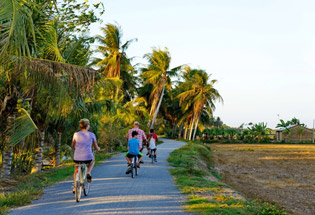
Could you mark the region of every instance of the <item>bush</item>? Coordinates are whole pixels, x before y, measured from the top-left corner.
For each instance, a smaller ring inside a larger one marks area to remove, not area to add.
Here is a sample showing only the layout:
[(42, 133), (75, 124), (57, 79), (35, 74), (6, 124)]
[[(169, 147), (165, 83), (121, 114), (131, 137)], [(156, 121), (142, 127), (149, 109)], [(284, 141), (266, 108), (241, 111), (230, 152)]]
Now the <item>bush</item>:
[(281, 209), (276, 206), (272, 205), (268, 203), (263, 203), (261, 210), (256, 214), (259, 215), (287, 215), (287, 213), (283, 210), (285, 209)]

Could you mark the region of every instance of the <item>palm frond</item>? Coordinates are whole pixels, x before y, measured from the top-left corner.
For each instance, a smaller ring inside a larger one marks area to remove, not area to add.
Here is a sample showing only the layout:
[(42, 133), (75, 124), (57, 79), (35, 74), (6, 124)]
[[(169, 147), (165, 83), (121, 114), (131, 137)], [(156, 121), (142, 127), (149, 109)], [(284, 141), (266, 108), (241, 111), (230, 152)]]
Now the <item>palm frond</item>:
[(11, 133), (9, 140), (9, 144), (11, 145), (15, 145), (19, 143), (28, 136), (32, 133), (38, 129), (29, 114), (25, 109), (21, 108), (19, 109), (20, 115), (20, 116), (16, 118), (9, 128), (9, 132), (8, 130), (7, 132)]
[(6, 57), (13, 55), (20, 57), (21, 56), (30, 56), (30, 51), (28, 41), (29, 34), (35, 41), (35, 35), (32, 17), (32, 12), (30, 8), (25, 4), (31, 4), (33, 1), (13, 0), (1, 0), (0, 3), (0, 62), (3, 62), (7, 60)]

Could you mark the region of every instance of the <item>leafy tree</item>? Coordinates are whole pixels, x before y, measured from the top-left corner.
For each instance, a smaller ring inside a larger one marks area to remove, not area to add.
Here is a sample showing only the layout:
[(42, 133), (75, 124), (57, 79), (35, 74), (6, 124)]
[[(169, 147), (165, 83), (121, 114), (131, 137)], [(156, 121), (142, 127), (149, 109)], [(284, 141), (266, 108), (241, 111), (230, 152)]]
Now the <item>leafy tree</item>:
[[(122, 43), (122, 31), (120, 26), (111, 24), (107, 24), (105, 28), (101, 28), (104, 36), (100, 35), (96, 36), (96, 39), (100, 44), (97, 49), (97, 52), (101, 54), (103, 58), (95, 58), (91, 64), (98, 67), (102, 70), (105, 77), (110, 78), (122, 79), (123, 83), (123, 92), (125, 97), (129, 101), (133, 99), (135, 91), (134, 90), (136, 85), (135, 70), (131, 63), (131, 59), (127, 57), (126, 51), (131, 43), (137, 40), (134, 39), (126, 41), (125, 43)], [(116, 101), (118, 98), (119, 88), (117, 86), (115, 95)]]
[[(186, 111), (190, 109), (192, 112), (192, 116), (190, 120), (190, 130), (189, 139), (195, 139), (196, 132), (200, 117), (203, 111), (207, 112), (209, 116), (213, 113), (215, 106), (214, 102), (217, 101), (222, 102), (223, 100), (221, 96), (218, 91), (214, 88), (214, 84), (218, 81), (214, 80), (210, 80), (210, 76), (203, 70), (192, 69), (194, 70), (188, 70), (183, 76), (185, 81), (178, 87), (184, 89), (184, 91), (178, 95), (179, 103), (182, 107), (182, 111)], [(192, 136), (193, 128), (195, 131)]]
[(263, 138), (269, 133), (271, 129), (269, 128), (267, 128), (267, 124), (263, 122), (255, 124), (253, 123), (249, 123), (250, 127), (248, 127), (249, 131), (251, 132), (253, 136), (257, 138), (258, 143), (260, 143)]
[[(68, 64), (62, 55), (58, 46), (58, 42), (60, 38), (58, 32), (59, 28), (57, 16), (53, 15), (53, 11), (56, 5), (51, 2), (12, 0), (5, 0), (0, 2), (0, 77), (4, 87), (1, 90), (0, 98), (1, 104), (1, 123), (4, 128), (13, 123), (8, 123), (13, 116), (14, 125), (21, 125), (8, 130), (13, 134), (10, 134), (9, 142), (3, 142), (3, 136), (1, 147), (2, 151), (9, 151), (12, 147), (32, 133), (38, 128), (41, 132), (41, 140), (39, 146), (37, 164), (41, 161), (43, 134), (50, 115), (50, 110), (55, 109), (55, 105), (60, 104), (56, 107), (62, 108), (65, 107), (59, 103), (64, 100), (70, 101), (63, 98), (76, 98), (77, 96), (86, 95), (90, 92), (91, 83), (95, 76), (95, 71), (90, 69)], [(17, 102), (19, 98), (23, 101), (30, 100), (31, 113), (22, 115), (17, 110)], [(27, 126), (27, 124), (20, 123), (26, 116), (30, 122), (35, 122), (37, 126)], [(3, 165), (10, 164), (12, 159), (5, 159)], [(7, 172), (3, 177), (8, 177), (11, 172)], [(58, 100), (51, 98), (59, 98), (59, 102)]]
[(142, 69), (142, 74), (141, 74), (143, 81), (143, 85), (152, 85), (152, 90), (150, 93), (149, 101), (150, 107), (150, 115), (152, 119), (151, 123), (150, 128), (153, 128), (157, 116), (165, 93), (165, 88), (170, 89), (172, 85), (171, 77), (174, 77), (178, 75), (178, 71), (183, 67), (180, 66), (170, 69), (170, 64), (171, 60), (170, 53), (166, 47), (164, 51), (160, 49), (153, 48), (152, 53), (145, 54), (145, 58), (147, 59), (149, 64), (146, 67)]

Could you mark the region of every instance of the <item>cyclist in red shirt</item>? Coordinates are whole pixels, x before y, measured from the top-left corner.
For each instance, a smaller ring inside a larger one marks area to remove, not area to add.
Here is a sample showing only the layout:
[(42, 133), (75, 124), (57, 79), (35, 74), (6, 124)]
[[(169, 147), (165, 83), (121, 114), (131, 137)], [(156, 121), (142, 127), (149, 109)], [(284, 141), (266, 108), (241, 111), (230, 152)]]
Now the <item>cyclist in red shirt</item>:
[(147, 135), (147, 140), (148, 140), (147, 142), (149, 157), (153, 156), (151, 154), (151, 153), (150, 149), (154, 150), (154, 161), (157, 162), (156, 155), (157, 157), (157, 144), (158, 138), (156, 134), (154, 133), (154, 129), (150, 129), (150, 134)]

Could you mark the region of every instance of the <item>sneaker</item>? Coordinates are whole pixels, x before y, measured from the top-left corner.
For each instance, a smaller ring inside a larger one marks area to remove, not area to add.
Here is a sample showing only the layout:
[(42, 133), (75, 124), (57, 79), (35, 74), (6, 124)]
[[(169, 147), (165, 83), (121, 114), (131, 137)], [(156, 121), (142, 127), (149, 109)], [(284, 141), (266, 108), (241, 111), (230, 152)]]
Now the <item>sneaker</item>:
[[(140, 168), (140, 164), (137, 164), (137, 168)], [(141, 161), (140, 162), (141, 164)]]
[(154, 159), (154, 162), (157, 162), (157, 159)]
[(149, 151), (146, 155), (148, 156), (149, 155)]
[(151, 156), (153, 155), (149, 155), (149, 158), (153, 157)]
[(131, 172), (131, 168), (129, 167), (126, 171), (125, 173), (128, 174)]
[(92, 177), (90, 173), (87, 174), (87, 179), (88, 183), (91, 183), (92, 179)]
[(143, 164), (144, 163), (142, 160), (139, 162)]
[(72, 191), (74, 195), (75, 193), (75, 188), (73, 186)]
[(127, 164), (128, 167), (132, 165), (131, 164)]

